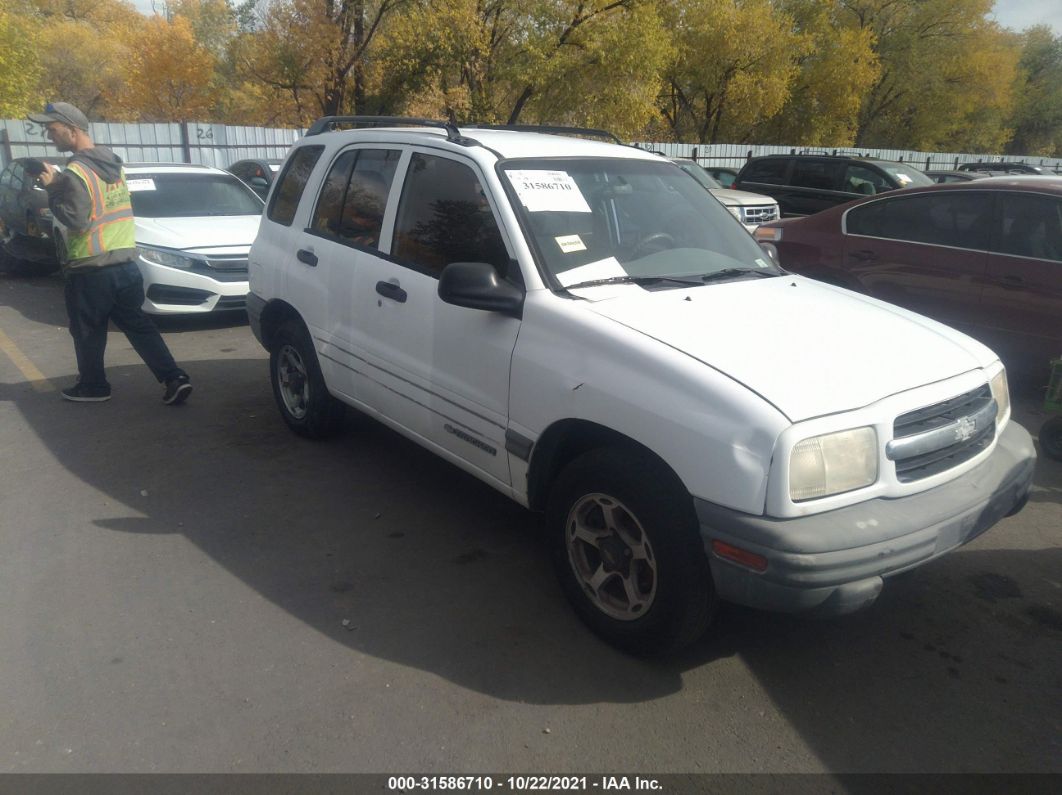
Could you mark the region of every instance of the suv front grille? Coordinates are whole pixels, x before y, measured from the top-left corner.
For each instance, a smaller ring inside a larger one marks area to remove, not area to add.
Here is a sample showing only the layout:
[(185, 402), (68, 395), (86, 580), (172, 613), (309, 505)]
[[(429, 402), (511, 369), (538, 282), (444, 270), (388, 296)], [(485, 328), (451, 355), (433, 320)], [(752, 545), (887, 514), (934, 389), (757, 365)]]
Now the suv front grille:
[(972, 458), (989, 446), (995, 437), (996, 403), (987, 384), (955, 398), (901, 415), (894, 422), (893, 439), (886, 447), (886, 456), (895, 463), (897, 479), (903, 483), (917, 481), (948, 470)]
[(742, 221), (747, 224), (758, 224), (770, 222), (778, 219), (778, 207), (775, 203), (769, 205), (747, 206), (741, 207)]

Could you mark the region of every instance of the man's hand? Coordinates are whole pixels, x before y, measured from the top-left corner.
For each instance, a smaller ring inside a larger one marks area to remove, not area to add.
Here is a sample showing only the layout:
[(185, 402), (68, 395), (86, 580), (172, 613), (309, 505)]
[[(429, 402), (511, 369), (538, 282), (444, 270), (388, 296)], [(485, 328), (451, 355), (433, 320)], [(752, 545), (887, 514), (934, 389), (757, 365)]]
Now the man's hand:
[(45, 169), (38, 177), (39, 182), (44, 187), (48, 187), (55, 178), (59, 171), (52, 164), (44, 163)]

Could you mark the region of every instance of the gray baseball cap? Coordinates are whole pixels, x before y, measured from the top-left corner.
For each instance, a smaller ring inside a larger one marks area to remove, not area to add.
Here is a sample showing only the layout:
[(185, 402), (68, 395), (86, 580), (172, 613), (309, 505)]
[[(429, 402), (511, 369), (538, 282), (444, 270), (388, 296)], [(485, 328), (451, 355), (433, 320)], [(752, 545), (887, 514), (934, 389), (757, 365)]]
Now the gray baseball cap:
[(77, 108), (70, 103), (62, 102), (54, 102), (46, 105), (43, 113), (32, 113), (27, 116), (29, 120), (42, 124), (57, 122), (70, 125), (81, 129), (85, 131), (89, 131), (89, 123), (87, 117)]

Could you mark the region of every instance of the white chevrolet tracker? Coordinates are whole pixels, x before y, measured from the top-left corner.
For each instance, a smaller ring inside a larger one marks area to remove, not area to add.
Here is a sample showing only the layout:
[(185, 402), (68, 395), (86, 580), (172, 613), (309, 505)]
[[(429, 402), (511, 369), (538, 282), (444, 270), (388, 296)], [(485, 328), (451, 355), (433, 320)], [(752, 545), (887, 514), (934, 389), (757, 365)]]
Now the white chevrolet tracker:
[(1005, 370), (992, 350), (951, 328), (880, 301), (784, 272), (730, 213), (677, 165), (635, 148), (558, 134), (466, 127), (421, 119), (323, 118), (294, 146), (274, 186), (250, 257), (248, 309), (253, 332), (269, 352), (274, 395), (285, 422), (298, 433), (317, 438), (339, 431), (346, 405), (372, 416), (544, 516), (559, 580), (580, 617), (611, 644), (643, 654), (671, 651), (704, 634), (719, 599), (772, 610), (841, 615), (874, 602), (886, 578), (944, 555), (1022, 508), (1028, 496), (1035, 458), (1029, 433), (1012, 421)]

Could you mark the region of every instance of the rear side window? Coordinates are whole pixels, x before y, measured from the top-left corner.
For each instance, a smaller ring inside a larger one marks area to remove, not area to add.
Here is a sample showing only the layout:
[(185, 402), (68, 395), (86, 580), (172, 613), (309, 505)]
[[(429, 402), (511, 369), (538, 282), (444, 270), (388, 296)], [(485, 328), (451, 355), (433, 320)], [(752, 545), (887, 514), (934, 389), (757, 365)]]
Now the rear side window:
[(851, 210), (847, 217), (847, 232), (853, 234), (976, 250), (986, 250), (991, 216), (991, 198), (982, 193), (968, 192), (943, 192), (935, 194), (875, 202)]
[(785, 184), (789, 161), (782, 159), (771, 159), (773, 160), (754, 161), (749, 163), (745, 171), (741, 174), (740, 181), (747, 181), (768, 184)]
[(288, 161), (280, 177), (279, 183), (273, 193), (267, 215), (270, 220), (290, 227), (296, 213), (303, 192), (311, 172), (324, 149), (324, 146), (305, 146), (297, 149)]
[(828, 190), (837, 190), (838, 186), (841, 163), (834, 161), (800, 159), (795, 162), (790, 184), (795, 186), (813, 189)]
[(477, 176), (470, 167), (450, 159), (414, 153), (408, 170), (397, 219), (393, 255), (401, 261), (419, 271), (437, 277), (446, 265), (453, 262), (484, 262), (494, 265), (502, 275), (506, 273), (509, 259), (498, 226)]
[(992, 249), (1004, 254), (1062, 262), (1062, 201), (1046, 196), (1003, 194), (1002, 199), (1002, 221), (1001, 234)]

